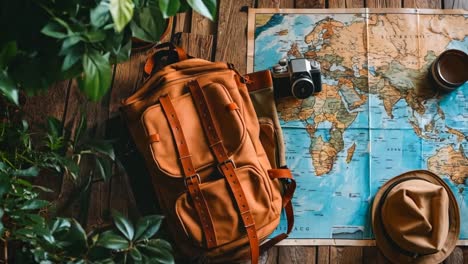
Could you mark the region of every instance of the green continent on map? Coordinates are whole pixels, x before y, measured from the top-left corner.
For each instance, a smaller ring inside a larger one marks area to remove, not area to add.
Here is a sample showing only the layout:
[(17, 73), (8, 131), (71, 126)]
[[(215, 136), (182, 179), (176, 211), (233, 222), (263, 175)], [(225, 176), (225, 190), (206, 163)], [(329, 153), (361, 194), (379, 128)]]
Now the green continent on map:
[(459, 151), (455, 150), (453, 146), (449, 144), (449, 146), (444, 147), (437, 150), (436, 154), (429, 158), (427, 162), (428, 168), (430, 170), (441, 176), (444, 175), (450, 177), (451, 180), (457, 184), (464, 184), (468, 176), (468, 158), (465, 156), (463, 147), (460, 144)]

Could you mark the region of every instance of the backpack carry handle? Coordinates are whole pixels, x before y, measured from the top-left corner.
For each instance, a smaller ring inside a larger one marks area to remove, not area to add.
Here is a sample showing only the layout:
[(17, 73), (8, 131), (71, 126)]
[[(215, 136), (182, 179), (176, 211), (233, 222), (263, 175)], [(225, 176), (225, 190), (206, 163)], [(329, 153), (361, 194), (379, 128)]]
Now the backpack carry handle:
[(148, 75), (152, 75), (156, 69), (160, 69), (164, 66), (191, 58), (191, 56), (187, 55), (186, 51), (182, 48), (176, 45), (171, 42), (167, 42), (160, 44), (155, 47), (156, 52), (155, 52), (148, 56), (144, 66), (144, 72)]

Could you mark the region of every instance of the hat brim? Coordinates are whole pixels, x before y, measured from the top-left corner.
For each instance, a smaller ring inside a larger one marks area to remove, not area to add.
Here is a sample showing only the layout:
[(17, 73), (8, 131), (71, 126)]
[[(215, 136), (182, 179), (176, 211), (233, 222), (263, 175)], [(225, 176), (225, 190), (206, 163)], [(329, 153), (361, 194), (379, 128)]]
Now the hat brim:
[[(378, 191), (374, 198), (371, 214), (372, 218), (372, 226), (377, 246), (386, 258), (395, 263), (414, 263), (418, 264), (427, 263), (440, 263), (447, 257), (448, 257), (455, 247), (459, 237), (460, 229), (460, 216), (457, 202), (452, 192), (447, 184), (438, 176), (430, 171), (422, 170), (417, 170), (404, 173), (386, 182)], [(425, 180), (434, 184), (442, 186), (446, 189), (449, 199), (449, 229), (447, 238), (445, 243), (441, 250), (436, 253), (427, 255), (422, 255), (415, 257), (409, 256), (401, 251), (385, 232), (380, 212), (381, 200), (389, 188), (393, 188), (395, 184), (403, 181), (415, 179), (415, 178)]]

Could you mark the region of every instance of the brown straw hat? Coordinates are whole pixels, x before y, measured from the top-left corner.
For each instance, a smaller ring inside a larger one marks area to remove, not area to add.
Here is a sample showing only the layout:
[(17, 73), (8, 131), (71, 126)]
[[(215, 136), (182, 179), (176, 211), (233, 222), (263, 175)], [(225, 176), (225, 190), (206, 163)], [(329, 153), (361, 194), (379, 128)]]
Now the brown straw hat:
[(418, 170), (405, 173), (390, 180), (383, 185), (375, 196), (372, 208), (372, 224), (377, 246), (388, 259), (395, 263), (438, 263), (443, 261), (452, 251), (455, 247), (460, 233), (460, 218), (458, 206), (455, 197), (445, 182), (439, 176), (429, 171)]

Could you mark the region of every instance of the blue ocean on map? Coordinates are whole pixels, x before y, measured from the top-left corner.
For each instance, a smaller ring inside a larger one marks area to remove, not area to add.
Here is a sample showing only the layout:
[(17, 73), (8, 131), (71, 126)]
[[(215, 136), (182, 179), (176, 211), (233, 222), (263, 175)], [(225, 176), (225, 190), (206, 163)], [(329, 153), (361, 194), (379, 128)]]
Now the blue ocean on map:
[[(358, 108), (347, 111), (358, 114), (342, 134), (343, 145), (333, 162), (332, 170), (317, 176), (317, 169), (312, 156), (312, 148), (319, 138), (327, 144), (332, 140), (331, 132), (333, 125), (330, 121), (325, 120), (316, 125), (313, 117), (286, 121), (280, 118), (285, 141), (287, 163), (297, 181), (297, 191), (293, 201), (295, 212), (295, 227), (290, 238), (333, 239), (373, 239), (370, 221), (370, 207), (375, 194), (386, 181), (407, 171), (421, 169), (428, 169), (429, 160), (437, 155), (441, 149), (450, 147), (468, 157), (468, 82), (452, 93), (424, 101), (424, 113), (415, 112), (403, 97), (392, 105), (391, 116), (385, 108), (381, 97), (376, 94), (365, 93), (367, 101)], [(257, 71), (271, 68), (282, 58), (292, 58), (288, 53), (293, 42), (301, 53), (310, 49), (303, 39), (320, 20), (330, 17), (347, 25), (356, 21), (363, 21), (363, 17), (352, 14), (275, 14), (266, 24), (256, 28), (253, 70)], [(461, 215), (461, 223), (468, 223), (468, 193), (467, 182), (458, 184), (447, 176), (441, 176), (451, 188), (458, 202)], [(446, 48), (463, 50), (468, 53), (468, 36), (463, 39), (451, 41)], [(378, 68), (370, 62), (365, 66), (374, 78), (379, 75)], [(322, 82), (327, 85), (338, 86), (338, 80), (324, 76)], [(468, 240), (468, 224), (462, 224), (460, 238)], [(284, 218), (273, 235), (286, 231), (286, 224)], [(340, 65), (333, 65), (332, 71), (343, 71)], [(312, 133), (305, 128), (311, 125), (316, 128)], [(458, 131), (462, 136), (450, 131), (449, 128)], [(277, 34), (287, 29), (289, 34)], [(369, 87), (359, 87), (365, 90)], [(321, 49), (320, 45), (314, 49)]]

